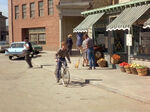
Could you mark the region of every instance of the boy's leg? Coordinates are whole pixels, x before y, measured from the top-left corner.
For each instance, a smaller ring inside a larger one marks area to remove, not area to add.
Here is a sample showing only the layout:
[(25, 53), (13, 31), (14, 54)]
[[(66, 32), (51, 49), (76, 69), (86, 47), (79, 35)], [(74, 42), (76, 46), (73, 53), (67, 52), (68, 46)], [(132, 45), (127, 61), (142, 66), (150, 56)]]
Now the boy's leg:
[(57, 64), (57, 74), (56, 72), (57, 78), (57, 82), (59, 82), (60, 78), (60, 74), (61, 76), (60, 72), (62, 64), (61, 61), (58, 61)]
[(88, 57), (90, 68), (89, 69), (93, 68), (92, 67), (92, 63), (91, 54), (91, 50), (89, 48), (87, 52), (88, 53)]
[(94, 70), (96, 66), (94, 54), (94, 50), (93, 49), (91, 56), (92, 61), (92, 65), (94, 68)]

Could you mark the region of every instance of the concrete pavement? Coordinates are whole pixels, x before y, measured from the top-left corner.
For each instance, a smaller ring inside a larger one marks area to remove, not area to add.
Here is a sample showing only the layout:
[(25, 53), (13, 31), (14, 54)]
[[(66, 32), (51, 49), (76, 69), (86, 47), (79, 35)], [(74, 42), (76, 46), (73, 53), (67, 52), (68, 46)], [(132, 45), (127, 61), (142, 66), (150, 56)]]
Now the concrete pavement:
[[(119, 69), (115, 69), (103, 68), (97, 67), (96, 70), (87, 70), (87, 67), (82, 67), (81, 64), (82, 66), (81, 62), (79, 68), (75, 68), (74, 66), (78, 59), (79, 60), (80, 58), (80, 63), (82, 59), (80, 57), (76, 56), (72, 57), (71, 58), (72, 63), (68, 65), (71, 73), (71, 78), (76, 78), (90, 81), (90, 85), (91, 84), (96, 86), (121, 95), (129, 97), (133, 99), (135, 99), (145, 103), (150, 103), (150, 76), (141, 76), (130, 74), (120, 72), (120, 70)], [(56, 64), (55, 59), (55, 52), (46, 51), (41, 53), (37, 56), (39, 57), (32, 60), (35, 67), (36, 66), (42, 67), (45, 69), (51, 72), (54, 72)]]

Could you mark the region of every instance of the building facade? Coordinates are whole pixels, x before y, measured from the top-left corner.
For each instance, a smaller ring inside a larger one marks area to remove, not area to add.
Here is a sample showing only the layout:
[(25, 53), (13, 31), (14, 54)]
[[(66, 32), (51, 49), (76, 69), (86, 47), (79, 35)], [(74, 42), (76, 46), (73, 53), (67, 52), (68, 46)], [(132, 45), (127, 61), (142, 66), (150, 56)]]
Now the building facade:
[(6, 25), (6, 21), (7, 17), (3, 16), (1, 11), (0, 13), (0, 41), (5, 41), (6, 39), (7, 34), (8, 34)]
[[(149, 60), (149, 58), (150, 48), (148, 47), (150, 44), (149, 38), (150, 30), (148, 29), (143, 29), (143, 25), (145, 21), (148, 21), (144, 24), (148, 24), (147, 27), (149, 27), (149, 23), (150, 7), (150, 1), (148, 0), (133, 0), (129, 1), (125, 0), (123, 1), (121, 0), (117, 2), (120, 4), (115, 4), (108, 6), (94, 9), (83, 12), (81, 14), (86, 17), (78, 26), (74, 28), (75, 33), (76, 32), (84, 32), (84, 31), (89, 33), (89, 29), (91, 29), (93, 35), (92, 36), (94, 40), (94, 44), (98, 45), (103, 46), (106, 48), (105, 54), (107, 54), (105, 56), (108, 61), (109, 65), (112, 66), (110, 62), (110, 57), (115, 53), (120, 55), (121, 56), (121, 60), (120, 61), (136, 62), (138, 59), (138, 64), (141, 59), (145, 61)], [(143, 63), (143, 61), (140, 62)], [(147, 65), (150, 66), (150, 64)]]
[(30, 41), (34, 41), (38, 44), (40, 44), (47, 50), (55, 50), (59, 48), (60, 46), (61, 41), (65, 41), (67, 37), (67, 35), (71, 33), (73, 36), (74, 45), (73, 48), (76, 48), (76, 43), (75, 45), (76, 39), (76, 35), (77, 34), (73, 33), (73, 28), (79, 24), (84, 18), (85, 17), (81, 16), (81, 12), (91, 9), (99, 7), (101, 7), (109, 5), (113, 3), (117, 3), (117, 0), (65, 0), (16, 0), (9, 0), (9, 40), (10, 42), (17, 41), (23, 41), (25, 36), (29, 36)]

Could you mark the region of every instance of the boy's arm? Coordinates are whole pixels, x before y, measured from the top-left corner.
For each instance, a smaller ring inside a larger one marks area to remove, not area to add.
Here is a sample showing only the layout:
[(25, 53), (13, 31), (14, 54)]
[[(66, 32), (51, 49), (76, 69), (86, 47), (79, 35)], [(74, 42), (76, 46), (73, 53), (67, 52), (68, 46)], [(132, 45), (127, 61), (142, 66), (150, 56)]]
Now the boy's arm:
[(69, 62), (70, 63), (71, 63), (70, 56), (68, 52), (68, 50), (66, 56)]
[(59, 49), (56, 54), (56, 56), (55, 54), (56, 60), (59, 56), (60, 49)]

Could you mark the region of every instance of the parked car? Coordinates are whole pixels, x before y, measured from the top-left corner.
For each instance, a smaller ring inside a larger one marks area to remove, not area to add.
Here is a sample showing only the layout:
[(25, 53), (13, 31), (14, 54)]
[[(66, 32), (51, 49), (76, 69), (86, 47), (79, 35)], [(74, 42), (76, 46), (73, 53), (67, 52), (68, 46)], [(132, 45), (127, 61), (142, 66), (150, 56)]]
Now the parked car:
[(14, 56), (19, 57), (25, 57), (25, 55), (24, 50), (25, 50), (24, 46), (25, 42), (13, 42), (10, 47), (11, 48), (6, 49), (5, 51), (5, 55), (10, 57), (8, 58), (11, 60)]
[[(25, 50), (24, 46), (25, 42), (13, 42), (10, 47), (11, 48), (6, 49), (5, 54), (7, 57), (8, 55), (10, 60), (14, 57), (19, 57), (17, 58), (24, 57), (25, 57), (25, 53), (24, 50)], [(31, 43), (33, 48), (33, 52), (31, 53), (31, 57), (32, 56), (39, 53), (41, 50), (42, 52), (42, 46), (37, 45), (32, 42)]]
[(9, 43), (6, 41), (0, 41), (0, 52), (5, 52), (5, 49), (9, 48)]
[(34, 42), (31, 42), (33, 50), (34, 55), (35, 54), (39, 54), (38, 53), (43, 50), (43, 47), (39, 45)]

